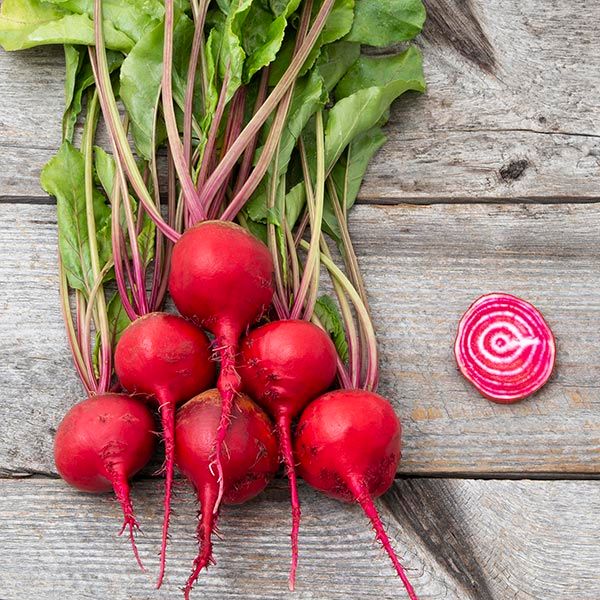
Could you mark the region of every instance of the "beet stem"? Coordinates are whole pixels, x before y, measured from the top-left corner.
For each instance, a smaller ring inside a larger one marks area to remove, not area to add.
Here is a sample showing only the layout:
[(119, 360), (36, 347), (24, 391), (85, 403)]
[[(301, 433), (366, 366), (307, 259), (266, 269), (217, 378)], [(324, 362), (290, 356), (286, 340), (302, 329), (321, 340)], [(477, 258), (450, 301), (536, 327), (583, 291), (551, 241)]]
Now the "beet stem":
[(380, 541), (393, 564), (397, 573), (401, 580), (409, 596), (410, 600), (419, 600), (411, 584), (399, 559), (392, 546), (388, 536), (381, 521), (379, 514), (369, 493), (364, 483), (358, 483), (352, 482), (350, 488), (364, 512), (369, 519), (376, 533), (376, 538)]
[(197, 531), (197, 535), (199, 547), (199, 552), (193, 563), (193, 569), (186, 583), (184, 590), (184, 596), (185, 600), (189, 600), (191, 591), (201, 572), (201, 571), (216, 563), (212, 554), (212, 535), (216, 527), (217, 519), (215, 512), (215, 499), (210, 491), (204, 490), (199, 495), (201, 508)]
[(171, 510), (171, 500), (174, 469), (174, 439), (175, 417), (175, 407), (173, 403), (169, 401), (162, 401), (160, 407), (160, 411), (163, 436), (165, 447), (165, 480), (164, 511), (160, 557), (160, 567), (156, 587), (160, 588), (163, 582), (166, 566), (166, 553), (168, 541), (168, 534)]
[(112, 473), (112, 483), (115, 495), (122, 508), (124, 519), (123, 525), (119, 533), (119, 537), (128, 528), (129, 532), (129, 536), (134, 556), (141, 570), (145, 572), (146, 570), (141, 560), (135, 540), (134, 534), (136, 529), (139, 530), (139, 525), (135, 517), (130, 496), (130, 487), (127, 478), (123, 473), (115, 471), (113, 467), (106, 470)]
[(301, 508), (298, 493), (296, 472), (292, 446), (291, 423), (291, 419), (287, 413), (282, 412), (278, 415), (277, 422), (277, 432), (279, 439), (281, 457), (285, 466), (289, 484), (292, 517), (291, 540), (292, 553), (290, 570), (289, 575), (289, 587), (290, 591), (294, 591), (295, 587), (297, 566), (298, 566), (299, 543), (299, 531), (301, 516)]

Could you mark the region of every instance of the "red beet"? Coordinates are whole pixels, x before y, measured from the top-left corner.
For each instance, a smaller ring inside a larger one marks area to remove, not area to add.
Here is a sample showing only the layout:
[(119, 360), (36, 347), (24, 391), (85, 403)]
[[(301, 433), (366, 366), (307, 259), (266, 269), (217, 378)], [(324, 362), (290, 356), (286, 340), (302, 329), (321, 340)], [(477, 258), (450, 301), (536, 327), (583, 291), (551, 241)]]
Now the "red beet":
[(63, 419), (58, 428), (55, 439), (54, 452), (56, 468), (63, 479), (72, 486), (84, 492), (100, 493), (113, 490), (121, 506), (124, 516), (124, 522), (120, 534), (128, 527), (133, 551), (139, 565), (143, 568), (134, 539), (134, 531), (138, 527), (130, 498), (129, 479), (148, 463), (151, 457), (155, 442), (154, 429), (155, 425), (152, 413), (143, 403), (124, 395), (116, 394), (105, 394), (91, 397), (73, 406)]
[(373, 500), (389, 489), (392, 484), (401, 456), (401, 424), (389, 402), (377, 394), (361, 390), (339, 390), (325, 394), (310, 404), (301, 416), (296, 432), (295, 451), (299, 473), (311, 486), (334, 498), (347, 502), (358, 502), (374, 527), (377, 537), (388, 554), (411, 599), (416, 600), (416, 595), (392, 546), (382, 524)]
[(242, 340), (239, 371), (245, 391), (274, 418), (276, 424), (281, 457), (286, 467), (290, 488), (292, 511), (292, 561), (289, 580), (290, 590), (294, 589), (298, 555), (298, 537), (301, 513), (297, 490), (296, 475), (292, 447), (291, 422), (304, 408), (308, 403), (331, 386), (335, 380), (337, 355), (336, 350), (329, 336), (320, 328), (306, 321), (298, 320), (287, 320), (273, 322), (255, 329)]
[(147, 396), (159, 407), (165, 446), (165, 484), (164, 515), (160, 570), (157, 584), (160, 588), (164, 576), (170, 512), (173, 475), (174, 439), (174, 423), (176, 406), (208, 388), (213, 384), (215, 376), (215, 366), (211, 358), (209, 341), (204, 332), (180, 316), (164, 313), (150, 313), (134, 321), (121, 336), (115, 352), (115, 369), (122, 386), (130, 392)]
[[(209, 390), (188, 402), (178, 410), (176, 421), (175, 453), (177, 466), (195, 487), (201, 511), (197, 531), (199, 547), (199, 552), (194, 562), (193, 570), (185, 587), (185, 599), (189, 598), (192, 587), (200, 572), (214, 562), (212, 554), (212, 535), (217, 523), (218, 513), (215, 509), (219, 494), (219, 480), (212, 468), (214, 457), (214, 438), (220, 422), (222, 401), (218, 390)], [(227, 429), (221, 457), (223, 469), (223, 501), (228, 504), (237, 504), (245, 502), (260, 493), (274, 476), (278, 467), (277, 446), (272, 424), (264, 412), (245, 395), (239, 395), (233, 401), (230, 425)]]
[[(221, 449), (230, 416), (233, 399), (240, 389), (240, 381), (235, 366), (239, 340), (243, 332), (265, 312), (273, 297), (273, 262), (267, 247), (244, 229), (232, 223), (221, 221), (205, 221), (188, 230), (174, 246), (169, 281), (169, 291), (180, 313), (196, 322), (216, 336), (215, 345), (221, 360), (221, 369), (217, 385), (223, 401), (221, 420), (215, 437), (215, 461), (217, 472), (222, 477)], [(224, 491), (221, 483), (216, 508)]]
[(464, 376), (487, 398), (498, 403), (514, 403), (536, 393), (548, 380), (554, 367), (556, 351), (553, 334), (541, 314), (533, 305), (509, 294), (495, 293), (482, 296), (472, 305), (461, 319), (455, 344), (455, 356), (459, 367)]

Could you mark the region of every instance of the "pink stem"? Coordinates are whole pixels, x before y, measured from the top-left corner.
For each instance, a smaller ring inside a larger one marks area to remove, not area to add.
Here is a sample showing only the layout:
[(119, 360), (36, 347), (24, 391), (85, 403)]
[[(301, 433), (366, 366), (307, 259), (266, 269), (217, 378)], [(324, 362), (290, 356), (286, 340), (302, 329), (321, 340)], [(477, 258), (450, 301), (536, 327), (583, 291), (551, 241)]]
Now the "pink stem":
[(159, 398), (160, 404), (159, 410), (160, 410), (163, 438), (165, 446), (165, 483), (164, 510), (159, 573), (156, 588), (160, 588), (163, 582), (166, 568), (166, 556), (171, 509), (171, 502), (174, 468), (174, 457), (175, 445), (174, 441), (175, 419), (175, 404), (165, 398)]
[(215, 457), (214, 461), (218, 477), (219, 489), (214, 511), (218, 511), (223, 497), (224, 489), (224, 478), (221, 453), (230, 422), (235, 396), (240, 392), (241, 381), (236, 369), (236, 360), (237, 348), (240, 334), (232, 329), (223, 327), (216, 337), (216, 348), (219, 354), (221, 362), (221, 368), (217, 383), (217, 387), (222, 400), (221, 415), (215, 437)]
[[(251, 169), (258, 140), (258, 131), (253, 137), (245, 150), (242, 158), (242, 162), (239, 169), (236, 182), (234, 189), (234, 197), (238, 193), (241, 187), (248, 177)], [(253, 113), (256, 114), (258, 110), (265, 100), (267, 94), (269, 74), (269, 67), (263, 69)]]
[(293, 93), (293, 85), (288, 91), (278, 108), (277, 112), (270, 131), (260, 156), (254, 169), (224, 212), (221, 218), (223, 220), (233, 220), (258, 186), (266, 173), (275, 153), (278, 149), (281, 136), (286, 120)]
[(190, 165), (192, 145), (192, 134), (193, 104), (195, 87), (196, 73), (198, 66), (199, 57), (203, 41), (203, 33), (208, 2), (206, 2), (195, 20), (195, 28), (187, 74), (187, 80), (184, 106), (183, 149), (184, 157), (188, 165)]
[(290, 416), (285, 412), (280, 412), (276, 421), (281, 457), (286, 469), (286, 473), (289, 481), (291, 509), (292, 514), (291, 543), (292, 553), (289, 577), (289, 587), (290, 591), (294, 591), (298, 561), (299, 541), (299, 531), (301, 516), (301, 508), (298, 495), (296, 471), (292, 445), (291, 422)]
[(178, 177), (182, 187), (184, 199), (188, 210), (194, 221), (202, 220), (206, 216), (203, 204), (191, 178), (190, 170), (179, 135), (174, 107), (172, 83), (173, 38), (174, 20), (174, 0), (165, 0), (164, 48), (163, 53), (163, 72), (162, 87), (163, 111), (169, 144)]
[(125, 133), (120, 129), (121, 125), (117, 118), (118, 110), (115, 98), (110, 85), (110, 78), (105, 54), (105, 48), (102, 36), (102, 29), (101, 0), (95, 0), (95, 10), (94, 14), (96, 49), (98, 56), (98, 61), (93, 47), (88, 48), (89, 57), (97, 87), (101, 107), (111, 139), (114, 155), (118, 156), (123, 165), (124, 170), (137, 196), (147, 209), (152, 219), (165, 235), (174, 242), (179, 238), (180, 234), (171, 228), (152, 205), (152, 201), (149, 192), (144, 187), (133, 156), (131, 150), (128, 145)]
[(379, 514), (364, 482), (353, 479), (347, 483), (350, 489), (366, 515), (369, 519), (376, 533), (376, 537), (380, 542), (391, 560), (397, 573), (401, 580), (408, 594), (410, 600), (418, 600), (417, 596), (410, 582), (398, 557), (393, 548), (381, 521)]
[(84, 300), (80, 292), (76, 292), (76, 316), (79, 344), (84, 362), (87, 372), (87, 380), (89, 381), (92, 393), (98, 393), (98, 382), (94, 372), (92, 359), (90, 349), (91, 342), (89, 329), (85, 326), (85, 319), (86, 309)]
[[(201, 189), (205, 182), (210, 164), (213, 159), (213, 154), (219, 129), (225, 109), (227, 98), (227, 90), (230, 78), (230, 65), (228, 62), (222, 84), (218, 102), (216, 107), (215, 112), (207, 138), (197, 182), (198, 189)], [(207, 211), (210, 210), (210, 202), (205, 201), (204, 205)]]
[(135, 320), (138, 316), (129, 299), (128, 291), (123, 270), (123, 249), (121, 243), (122, 234), (121, 230), (119, 217), (120, 213), (120, 192), (118, 179), (115, 177), (112, 202), (112, 229), (111, 233), (115, 276), (118, 291), (125, 311), (130, 320)]
[(249, 122), (216, 169), (208, 179), (201, 195), (201, 202), (213, 197), (216, 192), (222, 185), (231, 172), (241, 155), (294, 82), (318, 38), (332, 9), (335, 0), (324, 0), (323, 4), (320, 9), (311, 28), (290, 65), (267, 99)]
[(130, 496), (130, 489), (128, 481), (125, 475), (120, 470), (113, 466), (107, 465), (106, 469), (111, 476), (112, 485), (117, 499), (121, 506), (124, 517), (124, 523), (118, 535), (122, 535), (126, 528), (128, 529), (130, 541), (135, 558), (142, 571), (146, 571), (141, 560), (135, 540), (135, 530), (139, 530), (139, 524), (135, 518)]

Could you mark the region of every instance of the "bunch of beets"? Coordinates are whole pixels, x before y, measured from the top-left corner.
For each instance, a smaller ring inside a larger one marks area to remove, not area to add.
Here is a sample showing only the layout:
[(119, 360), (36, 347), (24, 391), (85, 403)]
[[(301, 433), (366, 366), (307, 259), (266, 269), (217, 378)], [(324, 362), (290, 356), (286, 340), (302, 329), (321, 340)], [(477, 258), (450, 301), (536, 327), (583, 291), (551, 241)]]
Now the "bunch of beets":
[[(62, 146), (41, 173), (42, 187), (57, 199), (62, 309), (74, 364), (88, 397), (71, 408), (56, 431), (55, 462), (61, 477), (78, 489), (96, 493), (115, 490), (135, 555), (141, 565), (134, 538), (138, 526), (130, 498), (129, 480), (152, 459), (156, 438), (155, 413), (159, 415), (164, 446), (164, 511), (158, 587), (165, 575), (172, 487), (176, 468), (193, 484), (199, 502), (198, 553), (184, 591), (186, 599), (201, 571), (213, 563), (213, 539), (222, 504), (241, 504), (263, 491), (283, 464), (288, 478), (292, 508), (290, 590), (295, 586), (301, 513), (296, 476), (329, 496), (361, 505), (412, 600), (416, 597), (382, 525), (373, 501), (391, 486), (401, 457), (401, 425), (389, 401), (376, 394), (379, 377), (377, 343), (363, 280), (347, 221), (369, 162), (386, 140), (383, 129), (395, 99), (407, 91), (425, 91), (420, 51), (407, 43), (420, 32), (426, 15), (421, 0), (93, 0), (4, 0), (0, 17), (0, 43), (8, 51), (55, 43), (64, 45), (66, 102)], [(389, 48), (384, 53), (369, 51), (369, 47)]]

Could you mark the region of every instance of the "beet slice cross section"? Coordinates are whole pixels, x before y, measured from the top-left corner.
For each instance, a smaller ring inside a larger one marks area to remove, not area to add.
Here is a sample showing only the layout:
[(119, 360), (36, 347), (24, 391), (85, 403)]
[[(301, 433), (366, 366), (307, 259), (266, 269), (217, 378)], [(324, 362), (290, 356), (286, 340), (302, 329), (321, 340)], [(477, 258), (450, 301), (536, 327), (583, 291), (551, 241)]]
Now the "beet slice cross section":
[(482, 296), (474, 302), (460, 320), (454, 351), (458, 366), (463, 375), (487, 398), (497, 403), (513, 403), (532, 395), (547, 382), (554, 368), (556, 350), (554, 337), (542, 314), (531, 304), (513, 295), (501, 293), (493, 293)]

